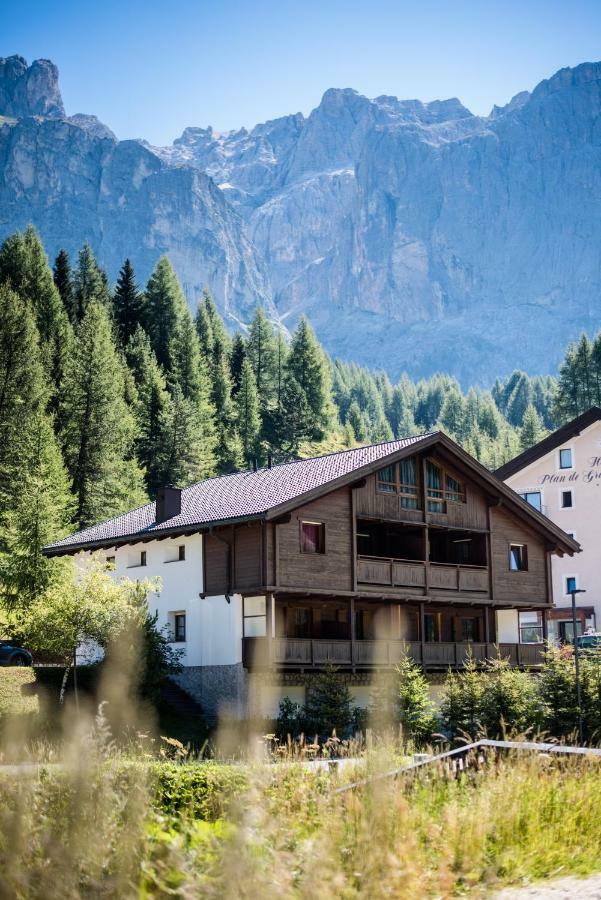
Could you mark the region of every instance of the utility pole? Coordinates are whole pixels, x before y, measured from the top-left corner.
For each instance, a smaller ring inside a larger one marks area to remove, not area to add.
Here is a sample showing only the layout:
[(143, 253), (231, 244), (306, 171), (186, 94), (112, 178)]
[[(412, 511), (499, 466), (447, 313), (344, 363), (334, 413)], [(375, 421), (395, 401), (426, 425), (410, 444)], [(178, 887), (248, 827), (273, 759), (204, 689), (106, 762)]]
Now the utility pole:
[(577, 638), (576, 598), (576, 594), (585, 593), (586, 589), (579, 589), (575, 587), (571, 592), (573, 636), (574, 656), (578, 717), (579, 746), (583, 746), (583, 721), (581, 699), (580, 674), (579, 665), (579, 650)]

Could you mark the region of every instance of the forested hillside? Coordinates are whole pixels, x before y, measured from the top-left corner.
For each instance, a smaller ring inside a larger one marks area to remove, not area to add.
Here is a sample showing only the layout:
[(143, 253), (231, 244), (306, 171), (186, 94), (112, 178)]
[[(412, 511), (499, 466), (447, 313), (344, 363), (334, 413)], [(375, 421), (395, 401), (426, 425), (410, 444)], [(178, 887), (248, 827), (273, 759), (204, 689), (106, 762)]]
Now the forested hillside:
[(494, 468), (541, 438), (547, 430), (601, 400), (601, 336), (592, 343), (584, 336), (568, 352), (557, 383), (550, 377), (530, 377), (518, 371), (486, 392), (474, 388), (463, 394), (457, 380), (442, 374), (415, 383), (405, 376), (394, 385), (385, 374), (327, 358), (308, 321), (302, 317), (289, 343), (258, 307), (247, 334), (229, 335), (210, 295), (205, 292), (193, 318), (168, 258), (160, 258), (145, 288), (138, 285), (131, 263), (126, 259), (114, 287), (85, 244), (74, 261), (62, 250), (51, 267), (36, 231), (30, 228), (7, 239), (0, 250), (0, 593), (6, 601), (36, 596), (52, 575), (51, 563), (41, 556), (41, 547), (50, 540), (148, 501), (164, 483), (180, 485), (254, 465), (442, 428), (485, 464)]

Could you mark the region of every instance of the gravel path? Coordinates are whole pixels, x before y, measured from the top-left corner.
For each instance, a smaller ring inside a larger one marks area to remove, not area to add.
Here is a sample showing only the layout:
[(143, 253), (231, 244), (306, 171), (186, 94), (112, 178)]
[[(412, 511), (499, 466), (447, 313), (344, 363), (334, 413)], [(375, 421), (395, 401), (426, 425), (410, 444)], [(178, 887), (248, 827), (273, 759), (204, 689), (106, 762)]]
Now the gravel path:
[(568, 877), (532, 885), (521, 888), (508, 888), (494, 894), (494, 900), (576, 900), (601, 900), (601, 873), (584, 878)]

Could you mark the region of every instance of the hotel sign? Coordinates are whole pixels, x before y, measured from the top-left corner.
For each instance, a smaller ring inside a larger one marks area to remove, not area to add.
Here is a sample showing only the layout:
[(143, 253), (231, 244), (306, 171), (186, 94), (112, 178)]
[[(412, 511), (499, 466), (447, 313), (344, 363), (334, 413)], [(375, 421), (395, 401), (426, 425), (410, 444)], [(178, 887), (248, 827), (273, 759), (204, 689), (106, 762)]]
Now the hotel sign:
[(588, 484), (596, 482), (597, 484), (601, 483), (601, 456), (594, 456), (588, 459), (588, 466), (585, 470), (569, 472), (569, 474), (559, 473), (545, 473), (539, 477), (538, 482), (541, 486), (547, 484), (559, 484), (564, 483), (569, 484), (577, 482)]

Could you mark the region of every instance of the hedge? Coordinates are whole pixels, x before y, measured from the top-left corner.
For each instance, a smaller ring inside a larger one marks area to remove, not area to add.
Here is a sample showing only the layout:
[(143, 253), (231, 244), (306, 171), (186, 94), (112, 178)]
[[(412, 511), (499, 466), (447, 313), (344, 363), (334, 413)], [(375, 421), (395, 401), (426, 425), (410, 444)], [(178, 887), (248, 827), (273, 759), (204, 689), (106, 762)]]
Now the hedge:
[(244, 790), (247, 784), (247, 776), (241, 767), (205, 762), (183, 764), (162, 761), (151, 764), (151, 776), (154, 782), (154, 805), (158, 812), (170, 816), (197, 818), (212, 821), (224, 816), (233, 798)]

